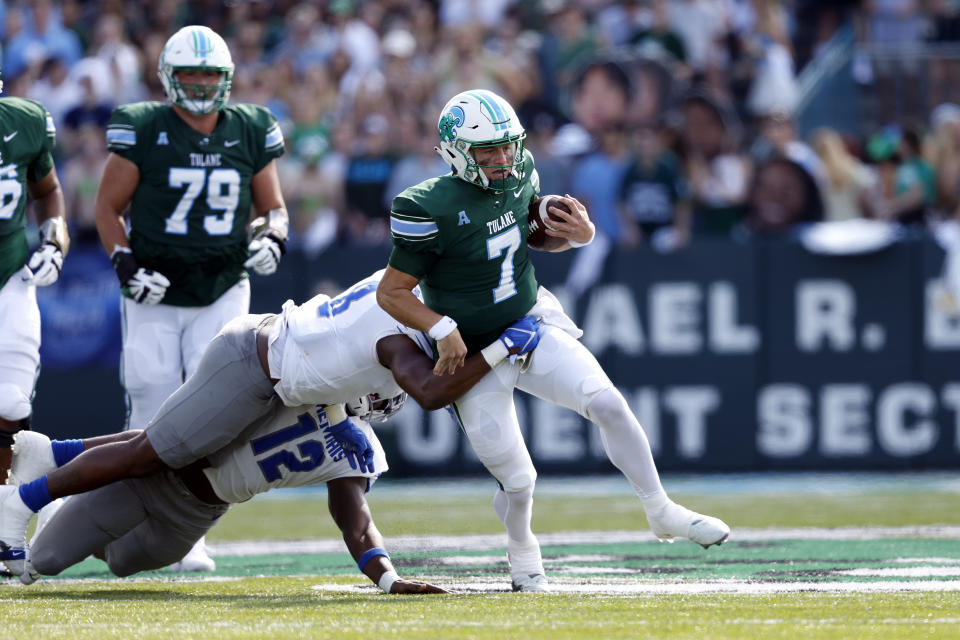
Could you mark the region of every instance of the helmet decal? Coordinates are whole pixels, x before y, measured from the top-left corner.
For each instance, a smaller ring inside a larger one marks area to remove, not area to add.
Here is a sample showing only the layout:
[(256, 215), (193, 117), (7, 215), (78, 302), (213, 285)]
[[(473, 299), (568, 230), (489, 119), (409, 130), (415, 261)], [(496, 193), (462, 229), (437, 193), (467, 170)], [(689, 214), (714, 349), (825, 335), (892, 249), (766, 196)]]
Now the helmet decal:
[(440, 137), (443, 142), (454, 142), (458, 136), (458, 128), (463, 125), (465, 117), (463, 109), (456, 105), (451, 108), (449, 112), (443, 116), (438, 126)]

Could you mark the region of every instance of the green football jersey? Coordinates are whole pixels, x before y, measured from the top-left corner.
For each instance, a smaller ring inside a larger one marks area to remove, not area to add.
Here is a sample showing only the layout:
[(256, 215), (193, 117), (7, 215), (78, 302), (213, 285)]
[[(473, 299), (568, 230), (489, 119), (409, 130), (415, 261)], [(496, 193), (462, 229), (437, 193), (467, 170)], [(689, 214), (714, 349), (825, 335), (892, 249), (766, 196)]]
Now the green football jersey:
[(456, 320), (469, 350), (473, 352), (487, 345), (509, 325), (529, 311), (535, 302), (538, 287), (527, 247), (529, 205), (539, 192), (539, 181), (531, 153), (525, 152), (523, 171), (526, 178), (516, 190), (495, 193), (479, 188), (451, 174), (427, 180), (402, 192), (394, 199), (391, 210), (391, 229), (394, 246), (389, 261), (391, 267), (419, 278), (425, 304), (433, 310)]
[(109, 151), (136, 163), (140, 173), (139, 182), (130, 205), (130, 245), (139, 266), (161, 272), (171, 283), (162, 303), (178, 306), (207, 306), (246, 275), (242, 263), (249, 257), (245, 229), (251, 209), (251, 178), (284, 151), (283, 137), (275, 118), (266, 108), (247, 104), (230, 106), (221, 111), (216, 128), (208, 135), (196, 131), (178, 116), (171, 106), (157, 101), (119, 106), (112, 114), (106, 134)]
[(26, 209), (28, 197), (27, 185), (38, 181), (47, 176), (55, 165), (51, 153), (55, 140), (55, 130), (52, 118), (41, 104), (35, 101), (14, 97), (0, 98), (0, 287), (27, 262), (28, 254), (28, 244), (24, 230), (26, 225)]

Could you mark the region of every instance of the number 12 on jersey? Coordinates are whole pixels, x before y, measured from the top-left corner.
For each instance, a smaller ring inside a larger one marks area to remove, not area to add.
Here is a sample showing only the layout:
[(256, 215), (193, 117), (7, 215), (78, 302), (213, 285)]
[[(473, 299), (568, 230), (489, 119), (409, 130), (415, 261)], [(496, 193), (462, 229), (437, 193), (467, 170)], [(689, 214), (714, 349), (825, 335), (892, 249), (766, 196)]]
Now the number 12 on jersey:
[(188, 216), (197, 198), (206, 186), (206, 204), (210, 210), (222, 210), (222, 214), (213, 214), (204, 216), (203, 227), (210, 236), (229, 235), (233, 227), (234, 217), (239, 201), (241, 176), (236, 169), (214, 168), (208, 175), (205, 168), (193, 168), (171, 167), (168, 182), (170, 188), (177, 189), (185, 188), (182, 196), (173, 212), (165, 221), (165, 233), (184, 235), (188, 232)]

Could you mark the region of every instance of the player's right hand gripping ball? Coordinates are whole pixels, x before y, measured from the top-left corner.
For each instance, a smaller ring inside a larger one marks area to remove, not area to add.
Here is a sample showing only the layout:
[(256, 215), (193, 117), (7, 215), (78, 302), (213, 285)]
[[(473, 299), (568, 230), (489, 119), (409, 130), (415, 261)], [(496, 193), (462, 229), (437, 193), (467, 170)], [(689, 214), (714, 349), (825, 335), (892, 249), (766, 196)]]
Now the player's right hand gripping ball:
[(552, 195), (546, 195), (535, 199), (530, 202), (528, 220), (529, 232), (527, 243), (531, 248), (549, 251), (562, 246), (566, 243), (566, 239), (548, 236), (546, 230), (550, 225), (550, 220), (561, 220), (548, 210), (553, 207), (572, 213), (565, 203), (556, 196)]

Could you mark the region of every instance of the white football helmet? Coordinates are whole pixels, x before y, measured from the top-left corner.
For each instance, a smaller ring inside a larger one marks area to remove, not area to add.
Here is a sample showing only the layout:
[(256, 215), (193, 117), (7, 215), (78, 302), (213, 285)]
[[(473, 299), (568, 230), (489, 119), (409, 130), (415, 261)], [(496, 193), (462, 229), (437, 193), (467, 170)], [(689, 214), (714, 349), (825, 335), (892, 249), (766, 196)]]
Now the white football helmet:
[[(222, 37), (206, 26), (191, 25), (182, 28), (168, 39), (160, 56), (158, 74), (167, 96), (171, 103), (193, 113), (204, 114), (216, 112), (225, 106), (229, 97), (234, 67), (229, 49)], [(217, 84), (181, 83), (176, 76), (178, 70), (211, 70), (221, 72), (220, 80)]]
[[(489, 190), (498, 192), (516, 189), (526, 177), (522, 173), (525, 132), (513, 108), (505, 99), (488, 90), (469, 90), (455, 96), (443, 107), (438, 124), (440, 143), (436, 150), (451, 167), (455, 175), (468, 182)], [(513, 163), (503, 166), (510, 172), (503, 178), (490, 181), (481, 169), (493, 165), (478, 165), (472, 149), (498, 146), (513, 143)]]
[(384, 398), (375, 392), (346, 403), (346, 412), (350, 415), (371, 422), (383, 422), (401, 410), (407, 398), (405, 391), (397, 395), (389, 398)]

